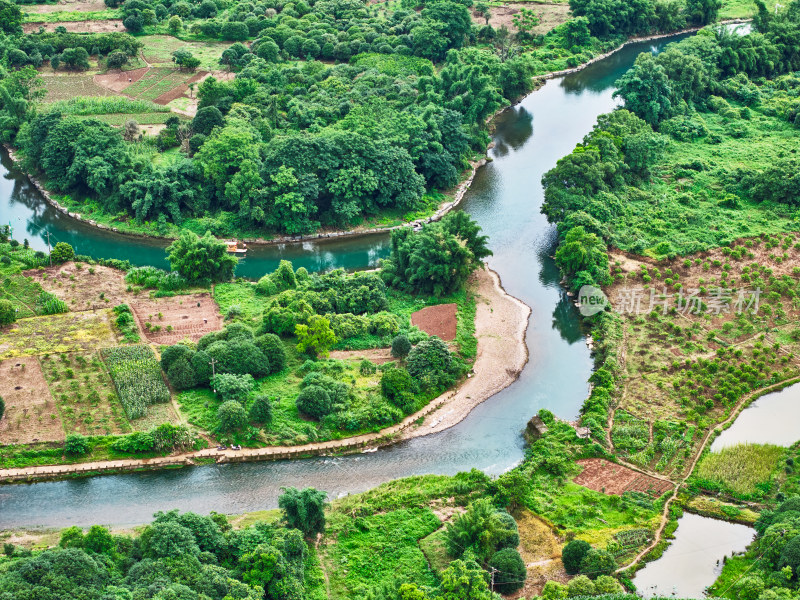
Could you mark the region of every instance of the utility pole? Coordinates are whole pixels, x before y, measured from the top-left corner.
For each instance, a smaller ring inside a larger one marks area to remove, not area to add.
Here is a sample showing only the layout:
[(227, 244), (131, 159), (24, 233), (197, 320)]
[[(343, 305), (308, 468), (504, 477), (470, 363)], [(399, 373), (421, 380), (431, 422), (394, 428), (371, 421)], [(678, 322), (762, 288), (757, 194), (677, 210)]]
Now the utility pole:
[(52, 266), (52, 259), (50, 255), (51, 253), (50, 232), (45, 232), (47, 236), (48, 252), (49, 265)]
[(494, 567), (492, 567), (490, 572), (491, 580), (490, 586), (490, 590), (493, 594), (494, 591), (495, 579), (495, 574), (499, 571)]
[[(212, 367), (212, 383), (215, 376), (215, 366), (218, 361), (214, 358), (212, 358), (209, 363)], [(213, 391), (216, 395), (217, 391), (216, 388), (214, 387)]]

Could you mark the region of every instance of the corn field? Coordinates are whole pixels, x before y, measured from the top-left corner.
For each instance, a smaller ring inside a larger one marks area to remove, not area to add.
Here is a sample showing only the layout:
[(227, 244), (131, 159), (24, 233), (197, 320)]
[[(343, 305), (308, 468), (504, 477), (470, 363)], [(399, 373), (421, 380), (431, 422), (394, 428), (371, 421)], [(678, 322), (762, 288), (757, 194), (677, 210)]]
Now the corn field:
[(111, 375), (124, 408), (129, 419), (137, 419), (146, 415), (148, 406), (155, 403), (169, 402), (170, 398), (170, 393), (163, 379), (160, 365), (150, 347), (142, 345), (109, 348), (102, 351), (102, 355)]

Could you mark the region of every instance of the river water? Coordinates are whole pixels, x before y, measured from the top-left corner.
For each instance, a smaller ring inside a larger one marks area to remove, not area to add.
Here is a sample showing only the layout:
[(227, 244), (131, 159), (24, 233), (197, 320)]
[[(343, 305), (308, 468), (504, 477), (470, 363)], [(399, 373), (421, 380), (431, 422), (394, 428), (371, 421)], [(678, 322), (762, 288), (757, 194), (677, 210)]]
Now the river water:
[[(517, 382), (480, 405), (462, 423), (441, 433), (408, 441), (372, 453), (345, 457), (198, 467), (178, 470), (0, 487), (0, 527), (134, 524), (148, 521), (154, 511), (175, 508), (206, 513), (212, 510), (231, 513), (275, 507), (281, 486), (312, 486), (327, 491), (331, 497), (362, 491), (394, 478), (427, 473), (450, 474), (475, 468), (498, 475), (523, 459), (522, 431), (528, 419), (543, 407), (568, 420), (576, 416), (586, 396), (592, 361), (575, 311), (559, 284), (559, 273), (552, 259), (555, 230), (539, 212), (543, 197), (540, 177), (590, 131), (599, 115), (614, 108), (613, 84), (643, 50), (657, 52), (676, 38), (632, 45), (576, 74), (552, 80), (498, 117), (490, 163), (479, 170), (462, 206), (482, 225), (494, 254), (487, 262), (499, 273), (506, 290), (533, 308), (526, 339), (531, 358)], [(164, 265), (163, 244), (95, 229), (66, 217), (51, 208), (3, 154), (0, 184), (0, 222), (11, 222), (16, 239), (28, 238), (34, 247), (45, 248), (43, 231), (49, 231), (54, 239), (74, 244), (80, 254), (127, 259), (136, 264)], [(311, 269), (368, 267), (389, 252), (386, 236), (370, 236), (327, 243), (262, 247), (251, 251), (236, 273), (254, 278), (274, 268), (282, 257)]]

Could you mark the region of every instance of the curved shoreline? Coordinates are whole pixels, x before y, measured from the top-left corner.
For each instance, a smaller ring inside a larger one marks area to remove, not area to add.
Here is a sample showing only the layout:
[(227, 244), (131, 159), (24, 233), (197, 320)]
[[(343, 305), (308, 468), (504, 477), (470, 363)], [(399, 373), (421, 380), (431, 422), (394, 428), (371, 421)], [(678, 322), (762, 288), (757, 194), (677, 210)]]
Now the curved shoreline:
[[(150, 459), (127, 459), (0, 470), (0, 483), (32, 482), (41, 480), (186, 466), (213, 462), (217, 464), (307, 457), (360, 452), (393, 444), (403, 440), (440, 432), (460, 422), (478, 405), (517, 380), (528, 359), (528, 352), (525, 339), (531, 308), (507, 293), (502, 287), (499, 276), (487, 267), (476, 271), (477, 292), (480, 297), (476, 312), (476, 336), (478, 343), (477, 357), (473, 365), (473, 373), (454, 390), (446, 392), (433, 400), (423, 409), (404, 418), (401, 422), (377, 432), (338, 440), (294, 446), (283, 446), (221, 451), (214, 448)], [(429, 417), (433, 417), (434, 426), (424, 426)]]
[[(458, 185), (451, 201), (443, 203), (431, 217), (414, 220), (397, 226), (327, 232), (297, 236), (284, 236), (271, 239), (255, 238), (243, 238), (242, 241), (248, 244), (264, 246), (302, 243), (310, 241), (322, 242), (344, 238), (354, 238), (389, 233), (394, 230), (406, 227), (414, 227), (439, 220), (459, 205), (470, 187), (479, 168), (489, 162), (488, 153), (492, 146), (491, 142), (485, 150), (486, 156), (477, 161), (470, 161), (470, 169), (468, 177)], [(694, 27), (669, 33), (657, 34), (650, 36), (630, 38), (611, 51), (601, 54), (574, 68), (533, 76), (534, 87), (515, 102), (499, 109), (487, 119), (487, 125), (505, 111), (517, 105), (526, 97), (537, 90), (545, 81), (579, 72), (597, 62), (606, 59), (631, 44), (666, 38), (698, 31), (704, 27)], [(99, 223), (67, 208), (59, 203), (34, 175), (23, 169), (20, 162), (13, 149), (6, 143), (2, 143), (10, 159), (52, 207), (71, 218), (102, 230), (126, 236), (157, 240), (172, 241), (174, 237), (146, 234), (123, 230)], [(718, 22), (718, 25), (741, 24), (750, 22), (750, 19), (732, 19)]]

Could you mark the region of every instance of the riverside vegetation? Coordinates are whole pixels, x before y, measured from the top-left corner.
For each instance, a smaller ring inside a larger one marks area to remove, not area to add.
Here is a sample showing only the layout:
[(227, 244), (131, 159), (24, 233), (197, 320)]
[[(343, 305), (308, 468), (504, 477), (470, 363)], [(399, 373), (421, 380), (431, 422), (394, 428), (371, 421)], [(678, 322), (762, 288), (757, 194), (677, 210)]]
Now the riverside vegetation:
[[(589, 438), (544, 410), (537, 415), (547, 432), (530, 436), (524, 462), (495, 480), (479, 472), (406, 478), (326, 505), (324, 492), (286, 489), (279, 512), (243, 518), (235, 529), (220, 515), (161, 514), (135, 538), (99, 529), (64, 531), (58, 548), (34, 552), (8, 543), (0, 567), (0, 593), (10, 598), (323, 598), (490, 600), (504, 594), (554, 598), (600, 596), (626, 598), (632, 572), (618, 572), (653, 542), (670, 495), (630, 489), (618, 495), (576, 484), (582, 458), (627, 463), (685, 485), (666, 511), (667, 525), (647, 559), (660, 557), (683, 509), (756, 524), (759, 537), (747, 555), (728, 560), (715, 591), (734, 600), (791, 598), (797, 591), (797, 448), (743, 447), (700, 455), (696, 470), (689, 473), (707, 432), (762, 389), (797, 378), (796, 291), (795, 154), (800, 6), (796, 1), (775, 12), (758, 3), (753, 35), (736, 36), (711, 28), (655, 57), (645, 53), (619, 84), (625, 108), (603, 117), (585, 141), (545, 177), (545, 214), (559, 226), (558, 262), (572, 290), (589, 283), (603, 285), (614, 305), (632, 285), (664, 302), (683, 289), (758, 288), (764, 293), (758, 310), (737, 315), (700, 302), (632, 315), (608, 310), (590, 318), (597, 366), (581, 417)], [(95, 218), (144, 221), (161, 212), (160, 231), (271, 231), (281, 207), (292, 208), (294, 234), (322, 225), (349, 226), (372, 214), (407, 216), (456, 181), (465, 157), (484, 148), (483, 120), (505, 102), (527, 91), (531, 75), (578, 64), (628, 37), (712, 22), (721, 6), (716, 2), (572, 2), (573, 18), (542, 37), (467, 26), (463, 6), (447, 2), (369, 7), (328, 3), (263, 6), (244, 4), (199, 8), (144, 4), (121, 6), (130, 32), (170, 32), (188, 40), (238, 35), (251, 46), (233, 44), (225, 59), (237, 76), (230, 82), (206, 79), (195, 121), (167, 126), (188, 156), (142, 148), (109, 126), (34, 110), (36, 84), (32, 71), (22, 65), (0, 84), (23, 86), (5, 129), (26, 156), (51, 165), (46, 181)], [(326, 439), (401, 417), (461, 376), (474, 351), (468, 319), (475, 306), (464, 286), (467, 274), (486, 253), (485, 241), (463, 215), (414, 231), (394, 233), (391, 258), (379, 274), (309, 274), (285, 264), (258, 282), (229, 281), (233, 266), (213, 239), (184, 233), (173, 248), (173, 273), (131, 268), (127, 285), (167, 299), (211, 282), (227, 326), (194, 342), (159, 348), (161, 364), (189, 422), (232, 441), (259, 444)], [(185, 426), (163, 425), (124, 436), (69, 437), (56, 445), (59, 456), (147, 455), (206, 443)], [(10, 324), (19, 313), (61, 319), (65, 309), (20, 273), (47, 258), (10, 243), (3, 247), (6, 281), (0, 313)], [(443, 300), (459, 303), (458, 351), (418, 335), (406, 321), (412, 309)], [(390, 345), (400, 364), (382, 369), (323, 358), (331, 349), (365, 350)], [(112, 345), (159, 329), (157, 315), (143, 331), (133, 331), (130, 308), (107, 314), (116, 323)], [(407, 179), (401, 187), (366, 170), (366, 159), (398, 160)], [(154, 387), (146, 407), (122, 403), (104, 422), (132, 408), (149, 413), (163, 406)], [(33, 464), (54, 457), (36, 447), (8, 452)], [(130, 345), (119, 356), (152, 365), (145, 346)], [(99, 143), (113, 152), (90, 163), (90, 150)], [(101, 374), (107, 391), (120, 381), (111, 368)], [(193, 263), (195, 247), (214, 260)], [(49, 369), (69, 381), (67, 364)], [(63, 246), (55, 259), (73, 258)]]

